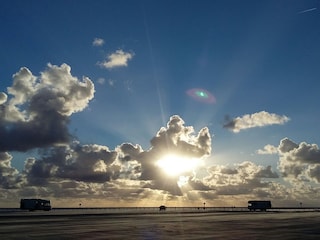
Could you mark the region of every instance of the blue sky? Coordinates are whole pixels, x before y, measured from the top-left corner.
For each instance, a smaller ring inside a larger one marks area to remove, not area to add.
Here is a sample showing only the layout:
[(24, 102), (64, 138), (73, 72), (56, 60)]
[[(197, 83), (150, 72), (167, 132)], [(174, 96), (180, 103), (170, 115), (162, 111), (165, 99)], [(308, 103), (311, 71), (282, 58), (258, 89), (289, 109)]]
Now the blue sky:
[[(19, 1), (1, 1), (0, 7), (1, 45), (0, 57), (0, 168), (1, 206), (10, 206), (21, 197), (39, 197), (53, 199), (56, 205), (76, 206), (79, 201), (88, 206), (110, 206), (116, 201), (120, 206), (195, 205), (208, 201), (208, 206), (243, 205), (250, 199), (270, 199), (277, 205), (299, 206), (300, 202), (316, 206), (320, 193), (319, 106), (320, 46), (320, 4), (318, 0), (222, 1), (84, 1)], [(201, 89), (214, 97), (216, 101), (208, 103), (186, 93), (193, 89)], [(169, 175), (167, 170), (176, 168), (184, 171)]]

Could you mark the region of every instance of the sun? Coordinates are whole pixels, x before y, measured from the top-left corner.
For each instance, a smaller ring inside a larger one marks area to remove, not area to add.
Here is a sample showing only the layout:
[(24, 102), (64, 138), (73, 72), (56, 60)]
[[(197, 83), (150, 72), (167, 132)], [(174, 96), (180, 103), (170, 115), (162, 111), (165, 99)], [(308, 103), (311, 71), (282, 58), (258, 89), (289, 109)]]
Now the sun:
[(197, 167), (199, 167), (202, 163), (201, 159), (182, 156), (177, 155), (173, 154), (169, 154), (164, 156), (156, 162), (156, 165), (160, 167), (167, 175), (172, 176), (179, 176), (185, 173), (194, 171)]

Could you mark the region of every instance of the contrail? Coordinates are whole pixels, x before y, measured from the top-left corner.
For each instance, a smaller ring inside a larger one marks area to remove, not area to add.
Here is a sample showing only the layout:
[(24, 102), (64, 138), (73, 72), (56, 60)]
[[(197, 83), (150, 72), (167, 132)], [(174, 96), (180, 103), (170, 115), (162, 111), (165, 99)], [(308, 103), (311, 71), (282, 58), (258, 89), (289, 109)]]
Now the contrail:
[(308, 9), (298, 12), (298, 14), (301, 14), (312, 11), (317, 10), (317, 8), (312, 8)]

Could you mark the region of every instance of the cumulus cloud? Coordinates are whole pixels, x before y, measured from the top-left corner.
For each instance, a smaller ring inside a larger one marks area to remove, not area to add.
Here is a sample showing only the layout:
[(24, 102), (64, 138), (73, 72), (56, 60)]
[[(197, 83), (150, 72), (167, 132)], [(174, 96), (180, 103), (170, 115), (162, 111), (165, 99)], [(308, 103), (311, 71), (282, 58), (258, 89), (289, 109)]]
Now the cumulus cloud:
[(262, 127), (270, 125), (279, 124), (283, 124), (289, 121), (290, 120), (287, 116), (283, 115), (281, 116), (273, 113), (269, 113), (265, 111), (261, 111), (253, 114), (247, 114), (240, 117), (237, 117), (226, 122), (223, 126), (223, 127), (228, 129), (236, 133), (240, 132), (242, 130), (257, 127)]
[(110, 151), (107, 147), (94, 144), (90, 145), (81, 145), (76, 142), (69, 146), (64, 146), (52, 148), (41, 154), (45, 157), (38, 159), (31, 158), (26, 161), (24, 172), (26, 175), (29, 183), (37, 185), (45, 183), (51, 179), (73, 180), (87, 182), (105, 182), (110, 180), (119, 170), (119, 166), (112, 163), (115, 161), (116, 155), (115, 151)]
[(262, 155), (277, 154), (278, 152), (278, 148), (275, 146), (268, 144), (266, 145), (265, 145), (263, 149), (258, 149), (257, 152), (258, 154)]
[[(39, 77), (33, 75), (29, 69), (23, 68), (13, 76), (13, 85), (8, 88), (9, 99), (5, 93), (0, 94), (1, 104), (0, 135), (0, 182), (2, 191), (20, 187), (18, 194), (24, 196), (85, 197), (96, 198), (105, 196), (116, 199), (123, 198), (129, 199), (138, 196), (148, 196), (151, 192), (168, 193), (172, 196), (181, 196), (182, 192), (177, 183), (179, 177), (168, 177), (155, 162), (162, 156), (170, 152), (201, 158), (210, 154), (211, 150), (211, 140), (208, 128), (201, 129), (198, 134), (194, 134), (194, 128), (184, 125), (184, 121), (178, 116), (172, 116), (165, 127), (161, 128), (151, 142), (151, 149), (143, 150), (141, 146), (128, 143), (124, 143), (112, 150), (105, 146), (94, 144), (81, 145), (78, 141), (71, 144), (67, 127), (69, 118), (73, 113), (83, 110), (87, 105), (89, 100), (93, 98), (94, 89), (93, 84), (89, 79), (85, 78), (81, 81), (71, 75), (71, 68), (67, 65), (56, 66), (49, 64), (47, 69), (41, 73)], [(5, 151), (24, 151), (33, 148), (41, 148), (38, 157), (30, 157), (26, 159), (24, 168), (21, 173), (11, 166), (12, 156)]]
[[(157, 133), (156, 136), (151, 139), (151, 148), (147, 151), (142, 151), (140, 147), (127, 145), (121, 147), (121, 155), (126, 156), (122, 158), (121, 162), (126, 162), (123, 160), (131, 161), (134, 167), (135, 171), (138, 171), (140, 176), (139, 179), (147, 182), (148, 183), (143, 187), (148, 188), (167, 191), (174, 195), (182, 195), (181, 190), (178, 185), (179, 176), (166, 177), (164, 171), (156, 163), (160, 158), (168, 154), (174, 154), (180, 156), (192, 157), (201, 159), (211, 154), (211, 139), (209, 131), (206, 127), (200, 130), (198, 134), (195, 134), (194, 129), (190, 126), (185, 126), (182, 118), (178, 115), (174, 115), (169, 120), (166, 127), (162, 127)], [(191, 174), (190, 172), (183, 174)]]
[(237, 185), (244, 182), (264, 178), (278, 178), (277, 173), (272, 171), (271, 166), (264, 167), (264, 166), (257, 165), (248, 161), (239, 164), (235, 164), (234, 167), (226, 166), (212, 166), (209, 170), (209, 176), (205, 178), (205, 181), (210, 184), (216, 186), (224, 186), (229, 184), (233, 185)]
[[(89, 144), (81, 145), (78, 141), (62, 146), (54, 146), (42, 149), (39, 153), (39, 157), (31, 157), (26, 159), (24, 168), (21, 174), (19, 175), (24, 188), (38, 187), (50, 189), (55, 192), (65, 190), (58, 188), (69, 188), (70, 185), (76, 185), (77, 189), (71, 194), (75, 196), (77, 191), (82, 192), (84, 186), (91, 187), (91, 194), (101, 194), (101, 191), (112, 191), (118, 194), (123, 190), (118, 189), (119, 184), (127, 183), (130, 186), (139, 186), (141, 192), (156, 191), (162, 191), (173, 196), (182, 196), (181, 190), (178, 184), (179, 176), (169, 176), (155, 163), (168, 152), (190, 157), (203, 158), (207, 156), (211, 153), (211, 141), (210, 134), (207, 128), (203, 128), (196, 135), (192, 127), (184, 125), (184, 121), (179, 116), (175, 115), (170, 118), (166, 127), (161, 128), (151, 142), (152, 147), (144, 151), (139, 144), (124, 143), (111, 150), (105, 146), (94, 144)], [(9, 163), (10, 159), (7, 155), (6, 160), (6, 172), (10, 168)], [(194, 174), (191, 172), (185, 172), (186, 180)], [(137, 192), (137, 189), (129, 191)], [(80, 182), (83, 184), (75, 184)], [(83, 192), (79, 195), (83, 196)]]
[[(206, 169), (206, 174), (200, 177), (192, 172), (186, 172), (179, 176), (168, 176), (156, 163), (164, 154), (171, 153), (199, 158), (208, 157), (211, 153), (211, 143), (210, 134), (207, 128), (201, 129), (197, 134), (191, 126), (185, 126), (183, 119), (176, 115), (170, 118), (166, 126), (161, 128), (151, 140), (151, 147), (145, 151), (139, 144), (124, 143), (111, 150), (105, 146), (94, 144), (81, 145), (78, 141), (66, 146), (56, 146), (42, 150), (37, 158), (31, 157), (26, 160), (24, 170), (20, 173), (9, 165), (12, 158), (8, 153), (0, 153), (0, 169), (2, 189), (15, 189), (24, 196), (45, 196), (59, 198), (69, 197), (99, 199), (134, 201), (165, 196), (169, 199), (183, 198), (192, 201), (199, 201), (199, 199), (220, 199), (222, 205), (228, 201), (223, 202), (228, 196), (238, 200), (252, 198), (260, 198), (275, 199), (279, 201), (298, 198), (307, 192), (312, 195), (318, 190), (297, 184), (291, 189), (277, 182), (279, 175), (270, 165), (263, 166), (247, 161), (238, 164), (224, 166), (214, 165)], [(303, 143), (297, 144), (286, 138), (281, 141), (278, 147), (280, 158), (279, 171), (286, 179), (295, 176), (301, 179), (319, 182), (319, 176), (320, 168), (317, 159), (319, 151), (316, 145)], [(180, 180), (184, 180), (184, 184), (179, 184)]]
[(103, 46), (105, 42), (102, 38), (95, 38), (92, 43), (93, 46)]
[[(63, 64), (59, 66), (48, 64), (47, 68), (38, 76), (34, 76), (28, 68), (21, 68), (13, 77), (13, 84), (7, 89), (7, 93), (0, 93), (0, 198), (34, 197), (35, 196), (62, 199), (71, 198), (91, 200), (103, 204), (108, 201), (127, 202), (155, 199), (159, 201), (168, 200), (187, 200), (198, 202), (203, 200), (214, 199), (224, 205), (228, 204), (226, 198), (243, 201), (245, 205), (247, 198), (265, 198), (292, 201), (306, 194), (316, 200), (320, 190), (307, 183), (320, 184), (320, 151), (317, 145), (304, 142), (297, 143), (287, 138), (282, 139), (277, 147), (269, 144), (258, 150), (257, 154), (279, 154), (278, 173), (269, 165), (263, 166), (247, 161), (230, 166), (215, 165), (200, 169), (186, 169), (178, 176), (168, 174), (156, 163), (164, 156), (170, 154), (187, 158), (215, 161), (214, 154), (210, 160), (212, 149), (211, 135), (208, 128), (204, 127), (196, 132), (192, 126), (187, 126), (182, 118), (177, 115), (171, 116), (166, 125), (160, 128), (150, 140), (150, 148), (144, 150), (139, 144), (123, 143), (111, 150), (106, 146), (95, 144), (82, 144), (78, 141), (72, 141), (68, 129), (68, 123), (71, 115), (85, 109), (94, 94), (94, 86), (90, 79), (85, 77), (81, 81), (72, 75), (70, 66)], [(236, 132), (246, 128), (275, 124), (281, 124), (288, 121), (287, 117), (263, 112), (234, 119), (232, 131)], [(19, 171), (11, 165), (12, 157), (8, 151), (24, 151), (37, 148), (37, 154), (26, 159), (23, 170)], [(278, 181), (279, 173), (294, 186), (290, 188)], [(173, 167), (178, 159), (172, 158)]]
[(99, 64), (101, 67), (109, 69), (120, 67), (124, 67), (128, 65), (128, 61), (133, 58), (134, 54), (133, 53), (125, 52), (121, 49), (107, 56), (107, 59)]
[(319, 183), (320, 183), (320, 164), (314, 164), (316, 165), (312, 165), (308, 166), (307, 173), (310, 178), (311, 179), (316, 182)]
[(231, 166), (213, 166), (208, 169), (208, 176), (205, 177), (201, 184), (194, 185), (191, 180), (192, 187), (198, 187), (193, 189), (196, 189), (202, 191), (210, 189), (212, 193), (217, 196), (226, 195), (248, 195), (257, 196), (266, 195), (263, 197), (270, 196), (274, 194), (270, 189), (273, 183), (264, 179), (274, 179), (279, 177), (277, 173), (272, 170), (271, 166), (263, 167), (265, 166), (260, 166), (246, 160), (245, 162)]
[(314, 144), (309, 144), (305, 142), (302, 142), (298, 144), (287, 138), (281, 140), (278, 148), (280, 156), (278, 168), (284, 177), (291, 182), (300, 181), (306, 181), (313, 180), (319, 183), (320, 175), (319, 176), (320, 156), (320, 151), (318, 145)]
[(20, 181), (19, 174), (18, 170), (17, 170), (11, 166), (11, 163), (12, 157), (9, 153), (5, 152), (0, 152), (0, 187), (7, 189), (13, 188), (17, 188)]
[(167, 124), (167, 127), (162, 127), (151, 141), (152, 146), (157, 148), (155, 149), (158, 151), (166, 152), (170, 151), (177, 152), (180, 154), (185, 154), (190, 156), (199, 157), (211, 154), (211, 138), (207, 127), (201, 129), (197, 136), (194, 136), (194, 131), (193, 127), (189, 126), (184, 126), (184, 121), (178, 115), (172, 116)]
[(297, 162), (311, 164), (320, 164), (320, 151), (318, 145), (314, 144), (309, 144), (305, 142), (301, 142), (300, 144), (295, 143), (291, 140), (287, 138), (283, 139), (282, 139), (279, 146), (279, 150), (282, 155), (286, 157), (289, 161), (293, 162)]
[(0, 151), (25, 151), (33, 148), (50, 146), (54, 144), (64, 144), (69, 142), (70, 138), (67, 127), (70, 117), (73, 113), (81, 111), (86, 108), (89, 102), (94, 97), (94, 86), (91, 80), (87, 77), (83, 77), (82, 81), (71, 75), (71, 68), (66, 63), (59, 66), (48, 64), (47, 69), (41, 73), (39, 77), (34, 76), (29, 69), (22, 67), (20, 71), (13, 75), (13, 85), (8, 88), (8, 93), (12, 96), (1, 106), (0, 125)]

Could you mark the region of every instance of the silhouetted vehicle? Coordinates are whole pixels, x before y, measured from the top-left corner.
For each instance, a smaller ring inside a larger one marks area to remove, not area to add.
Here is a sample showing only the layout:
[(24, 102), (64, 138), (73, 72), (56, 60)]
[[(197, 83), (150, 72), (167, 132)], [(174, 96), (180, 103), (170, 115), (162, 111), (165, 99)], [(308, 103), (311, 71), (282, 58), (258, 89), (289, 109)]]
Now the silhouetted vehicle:
[(255, 200), (253, 201), (248, 201), (248, 209), (251, 211), (257, 211), (255, 210), (266, 211), (268, 209), (272, 208), (271, 201), (259, 201)]
[(162, 205), (159, 207), (160, 212), (161, 211), (165, 211), (166, 210), (166, 206)]
[(38, 199), (21, 199), (20, 202), (20, 209), (25, 210), (33, 211), (36, 210), (42, 210), (47, 211), (51, 210), (51, 207), (50, 200)]

